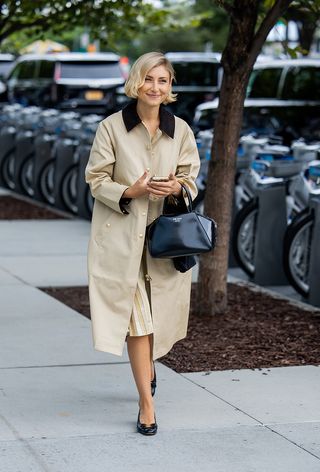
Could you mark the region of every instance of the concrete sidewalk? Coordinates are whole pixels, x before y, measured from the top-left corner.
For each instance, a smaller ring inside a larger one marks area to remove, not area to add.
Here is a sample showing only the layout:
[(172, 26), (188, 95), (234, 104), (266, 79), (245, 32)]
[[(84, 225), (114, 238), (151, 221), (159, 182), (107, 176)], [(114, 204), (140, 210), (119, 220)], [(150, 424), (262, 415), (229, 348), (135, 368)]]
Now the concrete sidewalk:
[(138, 409), (137, 395), (126, 351), (122, 357), (93, 351), (90, 321), (37, 288), (43, 286), (86, 285), (86, 254), (90, 223), (80, 220), (0, 221), (0, 297), (1, 301), (0, 324), (0, 472), (68, 472), (137, 471), (142, 469), (165, 472), (181, 471), (188, 472), (320, 472), (320, 411), (319, 406), (320, 368), (315, 366), (177, 374), (160, 363), (156, 363), (158, 384), (155, 400), (159, 430), (155, 437), (145, 437), (135, 432)]

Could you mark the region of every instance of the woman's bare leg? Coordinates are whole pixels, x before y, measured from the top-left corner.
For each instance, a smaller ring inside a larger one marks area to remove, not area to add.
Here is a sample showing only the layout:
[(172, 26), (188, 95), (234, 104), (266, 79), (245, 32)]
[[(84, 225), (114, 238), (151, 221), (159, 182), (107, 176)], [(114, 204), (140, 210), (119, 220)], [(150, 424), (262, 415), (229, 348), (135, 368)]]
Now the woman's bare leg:
[(150, 350), (150, 344), (149, 335), (143, 336), (127, 336), (127, 347), (132, 370), (135, 381), (139, 394), (140, 418), (141, 423), (149, 424), (154, 423), (155, 418), (154, 415), (154, 411), (153, 398), (151, 394), (150, 380), (152, 375), (150, 359), (151, 355)]
[(151, 379), (152, 381), (154, 377), (154, 373), (153, 356), (153, 334), (149, 334), (151, 335), (148, 335), (150, 346), (150, 353), (151, 371)]

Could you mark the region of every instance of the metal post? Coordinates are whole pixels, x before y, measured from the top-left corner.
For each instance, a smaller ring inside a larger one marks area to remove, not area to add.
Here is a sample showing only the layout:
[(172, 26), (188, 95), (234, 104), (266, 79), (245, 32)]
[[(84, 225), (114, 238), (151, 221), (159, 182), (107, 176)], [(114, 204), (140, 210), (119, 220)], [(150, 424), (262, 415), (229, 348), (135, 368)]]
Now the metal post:
[(255, 272), (253, 281), (260, 285), (287, 285), (288, 282), (283, 269), (283, 240), (287, 225), (286, 193), (285, 184), (283, 182), (261, 188), (257, 190), (257, 194), (259, 205), (255, 238)]
[(78, 143), (72, 139), (68, 138), (63, 138), (58, 141), (57, 146), (57, 150), (55, 162), (54, 181), (54, 195), (55, 207), (64, 210), (71, 211), (66, 206), (63, 200), (61, 188), (63, 181), (63, 179), (66, 173), (72, 165), (76, 164), (75, 159), (75, 155), (76, 147)]
[(320, 200), (315, 198), (311, 198), (310, 203), (310, 207), (314, 212), (314, 220), (312, 234), (310, 257), (310, 267), (309, 272), (310, 288), (308, 300), (309, 303), (318, 307), (320, 307)]
[(87, 192), (88, 185), (85, 180), (85, 170), (88, 160), (90, 152), (90, 145), (86, 144), (81, 146), (81, 148), (79, 151), (79, 166), (77, 188), (77, 197), (78, 215), (86, 219), (91, 220), (91, 213), (88, 208), (86, 200)]
[(234, 195), (233, 197), (232, 212), (232, 214), (230, 230), (229, 250), (228, 259), (228, 266), (229, 268), (233, 268), (238, 267), (238, 264), (234, 256), (232, 245), (232, 236), (234, 219), (237, 212)]

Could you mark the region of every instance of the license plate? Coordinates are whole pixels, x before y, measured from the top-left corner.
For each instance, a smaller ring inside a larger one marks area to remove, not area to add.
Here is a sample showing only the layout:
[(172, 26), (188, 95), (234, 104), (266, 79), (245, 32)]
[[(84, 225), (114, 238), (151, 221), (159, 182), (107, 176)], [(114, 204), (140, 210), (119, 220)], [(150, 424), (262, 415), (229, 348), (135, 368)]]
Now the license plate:
[(102, 100), (103, 98), (103, 92), (98, 90), (90, 90), (85, 92), (85, 99), (88, 100)]

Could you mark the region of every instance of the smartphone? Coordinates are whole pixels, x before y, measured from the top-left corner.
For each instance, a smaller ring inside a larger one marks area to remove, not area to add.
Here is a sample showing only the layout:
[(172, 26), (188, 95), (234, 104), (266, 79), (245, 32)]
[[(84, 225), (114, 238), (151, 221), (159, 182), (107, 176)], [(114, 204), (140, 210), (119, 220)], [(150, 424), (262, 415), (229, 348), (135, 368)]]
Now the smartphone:
[(168, 182), (169, 180), (169, 178), (164, 176), (152, 176), (150, 180), (156, 182)]

